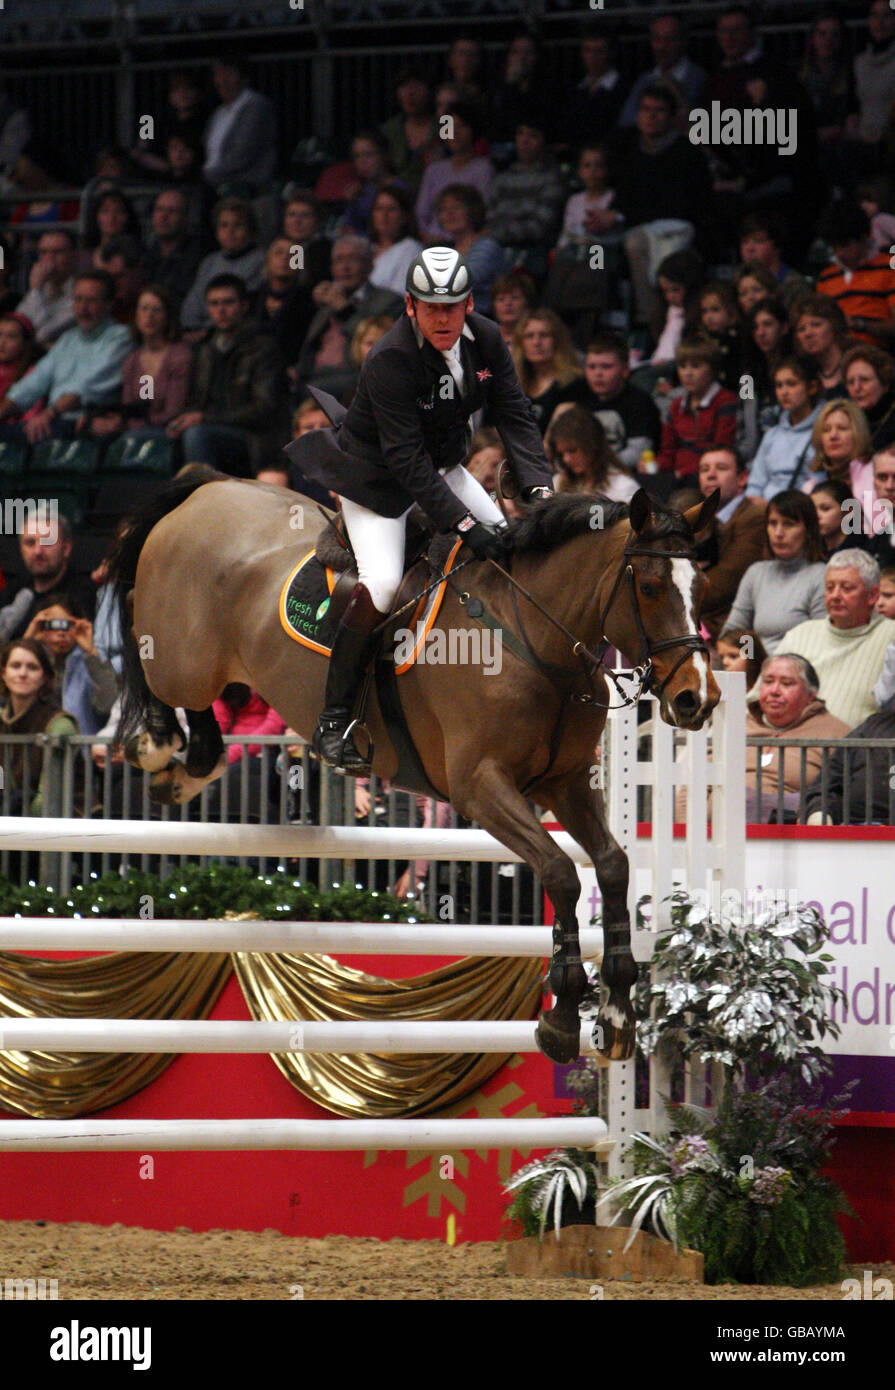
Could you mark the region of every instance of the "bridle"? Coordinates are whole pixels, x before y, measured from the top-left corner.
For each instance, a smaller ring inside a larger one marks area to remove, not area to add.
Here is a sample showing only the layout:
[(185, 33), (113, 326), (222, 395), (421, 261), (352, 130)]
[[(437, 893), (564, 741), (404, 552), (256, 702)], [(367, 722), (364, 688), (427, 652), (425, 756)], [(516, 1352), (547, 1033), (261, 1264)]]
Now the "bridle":
[[(626, 543), (615, 579), (602, 609), (599, 622), (601, 637), (593, 652), (550, 612), (497, 561), (489, 561), (509, 583), (515, 616), (530, 662), (557, 687), (561, 682), (579, 678), (579, 673), (546, 661), (536, 653), (526, 631), (516, 596), (517, 590), (555, 627), (566, 636), (587, 680), (589, 691), (568, 697), (576, 702), (607, 710), (624, 708), (636, 703), (644, 691), (661, 698), (668, 684), (683, 663), (697, 650), (709, 658), (708, 647), (697, 631), (655, 641), (647, 635), (641, 612), (632, 557), (641, 556), (660, 560), (682, 558), (694, 561), (692, 548), (658, 551), (637, 536)], [(605, 623), (621, 589), (627, 580), (632, 607), (641, 643), (640, 662), (627, 677), (602, 666), (606, 655), (613, 644), (605, 635)], [(681, 647), (681, 654), (661, 681), (657, 677), (652, 659), (655, 653)], [(608, 704), (597, 698), (595, 674), (601, 674), (611, 680), (621, 700), (621, 704)], [(481, 603), (465, 593), (459, 593), (460, 603), (469, 609), (472, 617), (480, 616)], [(634, 679), (634, 689), (627, 692), (622, 682)], [(647, 535), (646, 542), (662, 540), (661, 536)]]
[[(625, 579), (628, 583), (632, 608), (641, 641), (641, 660), (631, 675), (638, 681), (636, 693), (624, 699), (625, 705), (634, 704), (644, 689), (660, 699), (670, 680), (693, 653), (699, 651), (708, 659), (709, 653), (705, 641), (697, 631), (655, 641), (648, 636), (643, 621), (631, 557), (640, 556), (656, 559), (670, 559), (681, 558), (693, 561), (693, 549), (657, 550), (644, 543), (639, 536), (636, 544), (626, 543), (617, 574), (600, 616), (601, 638), (593, 654), (587, 653), (600, 665), (611, 644), (605, 635), (605, 622)], [(682, 647), (681, 654), (661, 681), (657, 679), (652, 659), (655, 653)], [(648, 541), (662, 539), (657, 536), (647, 536)], [(607, 676), (616, 674), (606, 671)]]

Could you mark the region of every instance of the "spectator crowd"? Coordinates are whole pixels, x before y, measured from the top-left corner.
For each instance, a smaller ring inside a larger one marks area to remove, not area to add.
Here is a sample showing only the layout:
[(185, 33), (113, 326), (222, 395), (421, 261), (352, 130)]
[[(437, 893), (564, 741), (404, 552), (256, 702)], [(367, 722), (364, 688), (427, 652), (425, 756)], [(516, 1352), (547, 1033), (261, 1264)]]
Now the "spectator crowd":
[[(825, 9), (806, 28), (800, 63), (785, 62), (745, 5), (713, 11), (715, 58), (705, 69), (692, 59), (682, 18), (657, 11), (649, 25), (650, 62), (623, 76), (617, 43), (602, 14), (591, 16), (579, 44), (580, 75), (569, 89), (552, 80), (549, 48), (527, 29), (510, 39), (494, 68), (477, 38), (458, 32), (441, 70), (423, 56), (396, 75), (393, 110), (374, 111), (337, 160), (289, 176), (286, 131), (242, 55), (223, 51), (211, 66), (208, 91), (196, 68), (173, 72), (154, 138), (99, 152), (78, 213), (79, 232), (54, 224), (37, 234), (22, 297), (4, 288), (0, 314), (0, 462), (23, 492), (41, 495), (36, 471), (48, 469), (72, 504), (53, 545), (30, 524), (21, 535), (21, 576), (0, 590), (2, 722), (8, 732), (102, 731), (115, 711), (120, 634), (99, 572), (91, 583), (76, 567), (79, 527), (112, 527), (136, 497), (185, 465), (202, 464), (330, 501), (283, 456), (290, 437), (328, 423), (308, 391), (319, 386), (349, 404), (366, 354), (402, 313), (406, 270), (423, 245), (454, 244), (470, 263), (476, 310), (497, 321), (542, 434), (558, 491), (593, 492), (627, 503), (639, 487), (682, 509), (719, 488), (721, 508), (696, 543), (706, 586), (700, 619), (718, 666), (747, 671), (750, 734), (764, 738), (895, 736), (895, 18), (887, 0), (871, 0), (859, 32)], [(750, 815), (835, 815), (891, 823), (888, 755), (835, 761), (829, 804), (802, 786), (798, 750), (768, 771), (750, 747)], [(214, 708), (224, 731), (283, 732), (283, 723), (254, 692), (237, 691)], [(479, 417), (468, 466), (493, 489), (501, 440)], [(711, 114), (720, 111), (764, 138), (721, 139)], [(158, 190), (139, 206), (127, 189), (150, 179)], [(40, 767), (22, 810), (40, 810)]]

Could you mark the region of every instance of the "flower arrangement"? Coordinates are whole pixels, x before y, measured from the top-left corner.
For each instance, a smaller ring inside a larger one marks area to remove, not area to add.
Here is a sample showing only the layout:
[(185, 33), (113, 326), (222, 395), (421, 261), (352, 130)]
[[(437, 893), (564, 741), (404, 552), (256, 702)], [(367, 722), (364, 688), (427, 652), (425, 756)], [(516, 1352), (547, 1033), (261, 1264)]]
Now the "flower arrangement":
[(686, 1245), (703, 1253), (706, 1282), (767, 1283), (797, 1287), (836, 1278), (846, 1250), (835, 1216), (849, 1210), (837, 1186), (817, 1172), (826, 1152), (835, 1116), (849, 1097), (846, 1092), (824, 1105), (815, 1096), (805, 1096), (797, 1078), (785, 1073), (755, 1089), (728, 1087), (714, 1115), (684, 1105), (667, 1104), (671, 1130), (658, 1140), (639, 1133), (634, 1139), (635, 1175), (610, 1186), (598, 1200), (597, 1210), (608, 1209), (618, 1221), (623, 1215), (632, 1227), (626, 1247), (644, 1225), (676, 1246)]
[[(507, 1213), (528, 1236), (579, 1219), (592, 1200), (595, 1221), (604, 1213), (631, 1228), (626, 1249), (640, 1229), (704, 1253), (706, 1282), (767, 1282), (799, 1286), (835, 1277), (846, 1252), (835, 1214), (849, 1209), (837, 1187), (819, 1172), (828, 1153), (835, 1116), (847, 1106), (851, 1088), (823, 1105), (819, 1099), (819, 1080), (830, 1067), (821, 1043), (840, 1032), (831, 1011), (843, 994), (830, 980), (826, 924), (814, 908), (781, 906), (747, 916), (714, 916), (699, 899), (678, 891), (670, 897), (670, 927), (658, 935), (652, 961), (642, 972), (636, 991), (639, 1052), (644, 1058), (662, 1052), (672, 1068), (691, 1058), (723, 1068), (724, 1088), (714, 1113), (666, 1102), (670, 1131), (662, 1136), (633, 1136), (633, 1174), (600, 1191), (600, 1171), (584, 1151), (561, 1150), (519, 1170), (504, 1188), (514, 1196)], [(566, 1077), (578, 1113), (601, 1114), (600, 1069), (584, 1058)]]

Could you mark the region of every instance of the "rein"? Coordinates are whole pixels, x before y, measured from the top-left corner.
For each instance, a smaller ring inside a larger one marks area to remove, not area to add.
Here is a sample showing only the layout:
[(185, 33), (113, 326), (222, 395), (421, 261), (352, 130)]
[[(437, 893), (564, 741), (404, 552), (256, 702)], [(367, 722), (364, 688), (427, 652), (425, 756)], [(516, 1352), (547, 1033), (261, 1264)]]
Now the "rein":
[[(653, 642), (646, 633), (640, 609), (631, 557), (638, 555), (654, 559), (693, 558), (691, 549), (657, 550), (643, 544), (633, 545), (629, 542), (625, 547), (617, 575), (600, 615), (599, 628), (603, 634), (606, 620), (623, 582), (627, 579), (630, 591), (632, 606), (642, 645), (641, 661), (628, 678), (620, 675), (602, 665), (611, 643), (604, 633), (594, 652), (495, 560), (490, 562), (509, 584), (515, 617), (531, 664), (556, 685), (563, 680), (578, 679), (583, 672), (590, 688), (589, 693), (569, 696), (577, 702), (608, 710), (628, 707), (638, 701), (644, 689), (660, 697), (680, 666), (697, 650), (707, 654), (706, 644), (698, 633), (689, 633)], [(538, 656), (527, 634), (516, 595), (517, 591), (568, 639), (573, 654), (581, 661), (582, 672), (570, 671)], [(682, 646), (681, 655), (661, 682), (657, 680), (652, 658), (654, 653)], [(621, 700), (621, 704), (608, 704), (596, 699), (595, 672), (611, 679)], [(481, 603), (467, 593), (457, 590), (459, 601), (473, 617), (481, 618), (481, 611), (476, 611), (472, 605)], [(622, 682), (633, 678), (637, 684), (633, 692), (626, 692)]]

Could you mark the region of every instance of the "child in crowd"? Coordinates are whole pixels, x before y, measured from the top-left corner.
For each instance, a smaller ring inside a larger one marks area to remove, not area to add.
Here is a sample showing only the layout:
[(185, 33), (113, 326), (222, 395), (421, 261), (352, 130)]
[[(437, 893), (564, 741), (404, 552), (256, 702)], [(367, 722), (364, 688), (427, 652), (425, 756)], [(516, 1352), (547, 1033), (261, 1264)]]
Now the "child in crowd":
[[(291, 426), (292, 438), (298, 438), (310, 431), (329, 427), (330, 422), (324, 411), (312, 397), (307, 397), (301, 403), (292, 417)], [(330, 491), (314, 480), (307, 478), (294, 461), (289, 462), (289, 485), (291, 489), (331, 508), (335, 505), (335, 497)]]
[(884, 570), (895, 566), (895, 446), (889, 446), (875, 453), (873, 460), (873, 488), (875, 497), (869, 530), (868, 548)]
[(468, 471), (498, 503), (509, 519), (520, 519), (526, 510), (521, 503), (508, 470), (504, 470), (501, 486), (509, 488), (500, 498), (497, 494), (500, 466), (505, 461), (506, 451), (498, 431), (489, 427), (476, 430), (471, 441), (466, 466)]
[(465, 466), (472, 476), (492, 495), (496, 492), (499, 466), (506, 456), (506, 452), (497, 429), (484, 428), (475, 432), (470, 443), (469, 452)]
[(741, 314), (745, 318), (755, 305), (765, 299), (776, 297), (778, 286), (773, 274), (758, 262), (748, 262), (736, 272), (733, 282)]
[(767, 653), (759, 635), (750, 629), (742, 628), (736, 628), (728, 630), (717, 639), (715, 651), (722, 668), (727, 672), (742, 671), (746, 672), (746, 687), (748, 693), (758, 680), (762, 664), (766, 658)]
[(605, 148), (599, 141), (582, 145), (578, 163), (578, 175), (584, 190), (572, 194), (566, 203), (562, 230), (557, 245), (557, 251), (588, 247), (597, 238), (605, 234), (613, 224), (614, 220), (603, 215), (611, 208), (615, 193), (608, 185), (608, 168)]
[(721, 353), (720, 379), (723, 386), (736, 392), (739, 388), (741, 369), (741, 342), (737, 319), (737, 299), (730, 282), (715, 280), (707, 283), (699, 293), (699, 324), (701, 332), (717, 340)]
[[(744, 369), (750, 372), (754, 377), (756, 398), (773, 395), (773, 370), (780, 357), (791, 350), (789, 317), (783, 301), (777, 298), (759, 300), (746, 315), (744, 341)], [(779, 411), (775, 410), (775, 419), (779, 417)]]
[(871, 226), (870, 239), (873, 252), (888, 251), (895, 241), (895, 212), (883, 210), (895, 208), (895, 198), (892, 193), (891, 185), (883, 178), (865, 180), (858, 185), (857, 193), (861, 208), (870, 220)]
[(862, 523), (861, 511), (852, 494), (850, 485), (840, 480), (828, 479), (816, 486), (810, 495), (816, 509), (824, 556), (825, 561), (840, 550), (849, 548), (870, 549), (870, 541), (858, 529)]
[(785, 228), (775, 213), (758, 211), (747, 215), (740, 224), (739, 235), (740, 258), (743, 263), (760, 265), (774, 278), (775, 291), (789, 307), (801, 295), (810, 291), (809, 282), (801, 275), (783, 263), (782, 250)]
[(351, 362), (359, 371), (372, 347), (394, 326), (394, 320), (384, 315), (363, 318), (359, 323), (352, 338), (349, 353)]
[(800, 487), (810, 478), (810, 465), (813, 459), (812, 436), (813, 426), (821, 408), (817, 403), (819, 380), (816, 365), (801, 354), (789, 354), (778, 362), (774, 375), (774, 389), (781, 412), (780, 422), (768, 430), (762, 439), (752, 465), (745, 495), (769, 499), (779, 492)]
[(895, 619), (895, 562), (881, 570), (880, 579), (880, 591), (876, 606), (876, 611), (886, 618)]
[(631, 383), (627, 343), (622, 334), (610, 330), (597, 334), (588, 345), (585, 362), (586, 393), (581, 396), (580, 405), (597, 418), (606, 434), (609, 445), (622, 464), (636, 470), (645, 450), (658, 451), (661, 437), (661, 419), (658, 408), (648, 393)]
[[(692, 251), (680, 251), (668, 256), (660, 263), (657, 273), (657, 284), (666, 306), (664, 323), (649, 365), (670, 367), (674, 362), (677, 349), (683, 337), (694, 325), (698, 312), (697, 295), (703, 279), (702, 261)], [(663, 394), (668, 394), (668, 387)]]
[(699, 456), (711, 445), (735, 444), (737, 416), (737, 398), (734, 393), (722, 387), (718, 378), (721, 354), (717, 343), (711, 338), (691, 337), (681, 342), (676, 354), (677, 372), (685, 393), (672, 401), (670, 415), (663, 425), (662, 440), (658, 460), (659, 471), (672, 474), (678, 482), (697, 476)]
[[(886, 650), (880, 675), (873, 689), (873, 697), (879, 709), (895, 695), (895, 642), (891, 642)], [(881, 569), (879, 594), (874, 610), (885, 618), (895, 619), (895, 562)]]
[(492, 314), (508, 347), (512, 352), (516, 329), (522, 317), (535, 306), (537, 294), (535, 282), (527, 272), (518, 269), (498, 277), (491, 286)]

